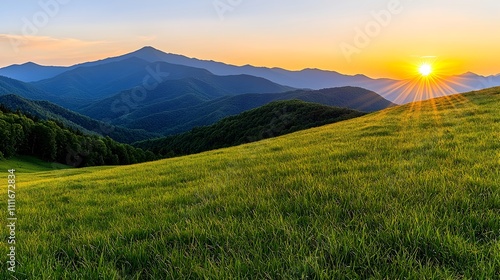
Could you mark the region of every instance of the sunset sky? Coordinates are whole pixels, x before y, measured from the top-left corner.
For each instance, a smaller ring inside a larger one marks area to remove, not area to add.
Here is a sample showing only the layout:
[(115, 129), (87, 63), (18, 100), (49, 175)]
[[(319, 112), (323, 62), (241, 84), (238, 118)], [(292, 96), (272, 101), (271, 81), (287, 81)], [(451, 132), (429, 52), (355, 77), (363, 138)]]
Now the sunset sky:
[(459, 74), (469, 71), (484, 75), (500, 74), (500, 57), (497, 53), (500, 48), (500, 21), (498, 17), (500, 10), (500, 0), (363, 0), (343, 1), (321, 0), (183, 0), (145, 0), (141, 1), (123, 0), (92, 1), (72, 0), (26, 0), (22, 1), (3, 1), (0, 13), (0, 67), (32, 61), (43, 65), (67, 65), (124, 54), (148, 45), (165, 51), (203, 59), (215, 60), (237, 65), (251, 64), (257, 66), (280, 67), (292, 70), (315, 68), (337, 71), (346, 74), (365, 74), (372, 77), (403, 78), (412, 74), (413, 66), (423, 60), (431, 59), (439, 64), (442, 74)]

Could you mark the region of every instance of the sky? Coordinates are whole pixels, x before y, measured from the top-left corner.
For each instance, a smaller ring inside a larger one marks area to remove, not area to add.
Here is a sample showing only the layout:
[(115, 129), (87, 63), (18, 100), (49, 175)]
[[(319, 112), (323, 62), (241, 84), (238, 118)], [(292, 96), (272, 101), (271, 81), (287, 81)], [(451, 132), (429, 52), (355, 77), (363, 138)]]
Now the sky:
[(277, 67), (293, 70), (312, 68), (336, 71), (345, 74), (363, 74), (376, 78), (404, 78), (413, 74), (418, 64), (431, 59), (445, 75), (458, 74), (470, 71), (482, 75), (500, 74), (500, 57), (497, 53), (500, 48), (500, 19), (500, 0), (289, 0), (111, 0), (0, 0), (0, 67), (32, 61), (44, 65), (70, 65), (128, 53), (148, 45), (166, 52), (232, 64)]

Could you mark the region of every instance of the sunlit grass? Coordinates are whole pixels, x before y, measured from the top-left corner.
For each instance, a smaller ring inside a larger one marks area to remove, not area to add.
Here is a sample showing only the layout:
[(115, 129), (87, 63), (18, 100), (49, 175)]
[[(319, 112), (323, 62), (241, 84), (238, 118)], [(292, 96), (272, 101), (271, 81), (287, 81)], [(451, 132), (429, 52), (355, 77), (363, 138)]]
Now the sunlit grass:
[[(494, 279), (500, 277), (500, 88), (405, 105), (344, 122), (247, 145), (190, 156), (124, 167), (56, 171), (36, 174), (19, 173), (18, 208), (18, 279), (179, 279), (192, 278), (221, 279), (241, 278), (264, 279)], [(6, 244), (2, 243), (2, 251), (7, 252)]]

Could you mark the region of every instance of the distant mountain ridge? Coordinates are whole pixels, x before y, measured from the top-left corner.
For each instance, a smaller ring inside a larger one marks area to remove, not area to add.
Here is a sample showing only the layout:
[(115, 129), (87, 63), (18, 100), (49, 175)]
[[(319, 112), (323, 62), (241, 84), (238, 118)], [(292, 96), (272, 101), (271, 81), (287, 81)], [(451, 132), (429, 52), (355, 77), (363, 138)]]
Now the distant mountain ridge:
[(126, 90), (115, 95), (83, 107), (77, 111), (95, 118), (116, 118), (122, 116), (130, 111), (144, 111), (151, 112), (151, 106), (158, 108), (154, 110), (165, 110), (168, 108), (180, 108), (185, 101), (189, 106), (227, 96), (231, 96), (250, 93), (278, 93), (290, 91), (294, 89), (275, 84), (265, 79), (246, 75), (224, 76), (216, 76), (209, 73), (199, 77), (190, 77), (174, 80), (167, 80), (159, 84), (153, 89), (146, 92), (146, 97), (136, 104), (129, 105), (121, 101), (125, 98), (134, 94), (134, 89)]
[[(289, 71), (277, 69), (258, 68), (260, 73), (253, 72), (256, 68), (249, 66), (243, 68), (254, 69), (248, 73), (240, 73), (239, 67), (216, 62), (193, 59), (178, 55), (167, 54), (150, 47), (145, 48), (123, 56), (85, 63), (69, 67), (63, 73), (61, 68), (48, 68), (56, 76), (35, 82), (27, 83), (7, 78), (0, 77), (0, 95), (16, 94), (31, 100), (22, 100), (10, 96), (3, 99), (7, 103), (20, 105), (25, 110), (34, 112), (41, 117), (59, 119), (64, 123), (84, 131), (96, 132), (94, 127), (109, 123), (117, 127), (118, 131), (112, 137), (123, 142), (130, 142), (131, 138), (141, 140), (141, 130), (145, 139), (154, 135), (170, 135), (188, 131), (194, 127), (210, 125), (225, 117), (262, 106), (274, 101), (298, 99), (299, 100), (369, 112), (385, 109), (395, 105), (372, 91), (357, 87), (344, 87), (315, 90), (294, 88), (274, 82), (264, 77), (251, 75), (271, 71), (280, 75)], [(326, 78), (332, 73), (318, 70), (303, 70), (301, 79)], [(27, 64), (23, 67), (32, 67), (37, 71), (42, 71), (44, 66)], [(345, 77), (351, 79), (371, 79), (362, 75)], [(211, 71), (217, 71), (222, 75), (216, 75)]]
[(278, 84), (301, 89), (316, 89), (349, 86), (362, 87), (376, 92), (392, 102), (401, 103), (406, 103), (465, 91), (476, 90), (500, 85), (500, 74), (486, 77), (470, 73), (449, 77), (443, 77), (443, 86), (441, 90), (430, 95), (422, 95), (416, 90), (408, 90), (412, 81), (402, 81), (391, 79), (373, 79), (363, 75), (346, 75), (333, 71), (328, 71), (316, 69), (306, 69), (299, 71), (291, 71), (280, 68), (257, 67), (249, 65), (237, 66), (219, 62), (186, 57), (182, 55), (167, 53), (148, 46), (124, 55), (91, 62), (83, 63), (68, 67), (35, 66), (31, 63), (21, 65), (4, 67), (0, 69), (0, 74), (9, 77), (31, 83), (35, 79), (42, 80), (52, 78), (65, 72), (84, 67), (94, 67), (133, 58), (138, 58), (151, 63), (156, 62), (164, 62), (208, 70), (215, 75), (239, 75), (244, 74), (264, 78)]
[(54, 77), (64, 72), (68, 71), (69, 67), (57, 66), (43, 66), (32, 62), (28, 62), (20, 65), (13, 65), (5, 67), (0, 69), (0, 76), (2, 76), (21, 81), (26, 82), (33, 82)]
[[(149, 137), (154, 134), (169, 135), (187, 131), (196, 126), (210, 125), (225, 117), (238, 114), (244, 111), (262, 106), (274, 101), (295, 99), (369, 112), (383, 109), (395, 105), (374, 92), (356, 87), (349, 87), (316, 91), (295, 89), (291, 87), (279, 85), (266, 79), (245, 74), (221, 76), (216, 75), (205, 69), (164, 62), (149, 62), (143, 59), (131, 56), (122, 60), (114, 59), (97, 63), (90, 63), (48, 79), (32, 83), (26, 83), (6, 78), (0, 78), (0, 94), (16, 94), (35, 101), (31, 102), (17, 100), (11, 103), (22, 104), (26, 110), (40, 109), (40, 101), (49, 101), (58, 105), (48, 106), (51, 110), (57, 112), (55, 119), (70, 115), (69, 120), (63, 118), (71, 127), (74, 118), (85, 124), (82, 130), (96, 131), (87, 124), (97, 120), (127, 129), (123, 138), (121, 134), (112, 137), (126, 143), (139, 137), (129, 130), (137, 131), (146, 130), (145, 137)], [(73, 110), (90, 118), (82, 121), (83, 116), (75, 113), (69, 114), (65, 108)], [(37, 112), (40, 116), (45, 117), (50, 114)]]

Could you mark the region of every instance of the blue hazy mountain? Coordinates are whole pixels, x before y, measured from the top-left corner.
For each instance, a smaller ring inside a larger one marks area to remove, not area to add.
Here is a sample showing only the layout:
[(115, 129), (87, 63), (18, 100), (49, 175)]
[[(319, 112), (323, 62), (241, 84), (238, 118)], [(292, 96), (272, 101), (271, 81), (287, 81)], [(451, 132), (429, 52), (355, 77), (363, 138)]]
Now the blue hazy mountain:
[(39, 66), (33, 63), (28, 63), (21, 65), (14, 65), (0, 69), (0, 75), (28, 82), (36, 80), (49, 79), (68, 71), (84, 67), (91, 67), (103, 65), (133, 58), (137, 58), (152, 63), (158, 61), (204, 69), (216, 75), (249, 75), (264, 78), (275, 83), (301, 89), (316, 89), (349, 86), (362, 87), (377, 92), (385, 98), (396, 103), (403, 103), (461, 92), (481, 89), (500, 85), (500, 75), (492, 76), (482, 76), (471, 73), (450, 77), (443, 77), (442, 90), (431, 95), (423, 95), (415, 90), (409, 90), (412, 81), (403, 81), (392, 79), (373, 79), (364, 75), (345, 75), (338, 72), (315, 69), (306, 69), (298, 71), (291, 71), (280, 68), (257, 67), (251, 65), (237, 66), (210, 60), (202, 60), (181, 55), (163, 52), (152, 47), (146, 47), (124, 55), (91, 62), (83, 63), (68, 67)]
[(75, 69), (67, 71), (52, 78), (32, 83), (35, 86), (58, 97), (58, 99), (48, 100), (68, 108), (75, 109), (85, 104), (112, 96), (118, 92), (129, 90), (139, 87), (148, 92), (164, 81), (174, 81), (186, 78), (194, 78), (212, 84), (219, 91), (216, 95), (220, 96), (230, 94), (269, 92), (284, 92), (293, 88), (282, 86), (265, 79), (246, 75), (223, 76), (216, 76), (204, 69), (162, 62), (151, 62), (135, 57), (130, 57), (122, 60), (112, 60), (105, 63), (82, 65)]
[(111, 58), (111, 60), (117, 60), (132, 57), (137, 57), (147, 61), (161, 61), (205, 69), (217, 75), (230, 75), (245, 74), (264, 78), (276, 83), (302, 89), (312, 89), (317, 90), (325, 88), (329, 88), (351, 86), (361, 87), (376, 92), (388, 100), (401, 104), (426, 99), (463, 92), (482, 89), (496, 86), (500, 86), (500, 75), (486, 76), (478, 75), (470, 72), (465, 74), (448, 77), (440, 77), (440, 90), (436, 90), (431, 94), (425, 95), (415, 89), (411, 90), (413, 81), (409, 80), (381, 79), (373, 79), (364, 75), (346, 75), (333, 71), (328, 71), (317, 69), (306, 69), (298, 71), (292, 71), (280, 68), (255, 67), (251, 65), (237, 66), (209, 60), (202, 60), (181, 55), (168, 53), (158, 50), (152, 47), (145, 47), (136, 51), (119, 57)]
[(0, 76), (4, 76), (13, 79), (25, 82), (32, 82), (41, 80), (51, 78), (60, 74), (68, 70), (68, 67), (50, 66), (43, 66), (32, 62), (28, 62), (20, 65), (13, 65), (6, 67), (0, 69)]
[[(28, 102), (10, 97), (10, 103), (22, 104), (27, 112), (31, 111), (43, 117), (52, 116), (70, 125), (76, 124), (89, 131), (94, 131), (88, 124), (98, 125), (92, 120), (97, 120), (137, 131), (141, 129), (148, 131), (145, 135), (157, 133), (167, 135), (186, 131), (196, 126), (210, 125), (225, 117), (262, 106), (274, 101), (295, 99), (327, 105), (348, 108), (366, 112), (379, 110), (395, 105), (373, 91), (355, 87), (347, 87), (316, 90), (299, 90), (273, 82), (267, 79), (246, 74), (216, 75), (207, 69), (179, 64), (185, 60), (203, 62), (176, 55), (166, 54), (151, 48), (145, 48), (133, 53), (120, 57), (82, 64), (50, 78), (31, 83), (27, 83), (4, 77), (0, 77), (0, 95), (15, 94), (35, 101)], [(306, 72), (310, 77), (325, 75), (319, 69)], [(160, 61), (158, 56), (171, 57), (174, 63)], [(136, 134), (122, 139), (137, 139)], [(40, 113), (32, 108), (43, 109), (45, 113)], [(71, 114), (65, 109), (70, 109), (79, 113)], [(370, 79), (360, 75), (355, 78)], [(40, 100), (47, 103), (32, 103)], [(209, 64), (220, 65), (216, 61)], [(90, 119), (85, 119), (82, 114)]]
[(12, 94), (16, 94), (30, 99), (38, 100), (53, 99), (58, 97), (37, 87), (29, 83), (26, 83), (21, 81), (6, 77), (0, 76), (0, 95)]

